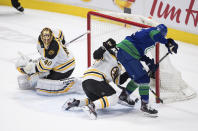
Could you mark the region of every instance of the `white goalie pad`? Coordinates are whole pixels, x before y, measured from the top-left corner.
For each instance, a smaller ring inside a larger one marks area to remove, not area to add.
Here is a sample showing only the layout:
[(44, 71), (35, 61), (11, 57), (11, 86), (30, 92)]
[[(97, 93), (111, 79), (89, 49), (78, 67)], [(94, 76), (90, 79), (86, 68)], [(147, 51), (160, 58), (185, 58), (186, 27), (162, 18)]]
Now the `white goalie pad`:
[(74, 88), (77, 92), (78, 91), (82, 90), (81, 79), (72, 77), (73, 78), (68, 78), (61, 80), (55, 80), (43, 79), (39, 79), (37, 83), (36, 90), (37, 94), (41, 95), (54, 96), (66, 94), (69, 90), (71, 92)]
[(24, 90), (29, 89), (33, 89), (30, 84), (30, 81), (28, 80), (29, 76), (25, 74), (26, 75), (22, 75), (18, 76), (17, 81), (18, 79), (18, 82), (19, 88)]
[(44, 73), (36, 73), (32, 75), (26, 75), (28, 74), (18, 76), (17, 80), (18, 78), (18, 84), (20, 89), (26, 90), (30, 89), (34, 89), (37, 84), (37, 82), (39, 79), (44, 77), (48, 75), (50, 73), (48, 72)]

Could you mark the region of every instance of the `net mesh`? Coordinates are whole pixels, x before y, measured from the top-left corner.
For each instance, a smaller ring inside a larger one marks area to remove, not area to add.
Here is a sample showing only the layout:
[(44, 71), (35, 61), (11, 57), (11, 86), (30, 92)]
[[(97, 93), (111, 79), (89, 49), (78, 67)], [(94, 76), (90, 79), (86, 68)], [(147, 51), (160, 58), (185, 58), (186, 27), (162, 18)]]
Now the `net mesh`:
[[(104, 14), (110, 16), (108, 19), (100, 16), (94, 16), (96, 15), (91, 16), (90, 28), (91, 36), (91, 53), (89, 54), (93, 54), (93, 51), (102, 45), (103, 42), (110, 38), (112, 38), (118, 43), (123, 40), (126, 36), (130, 35), (135, 32), (141, 29), (140, 27), (135, 26), (120, 22), (113, 20), (110, 18), (111, 16), (122, 19), (132, 21), (143, 24), (151, 26), (155, 26), (159, 24), (155, 21), (141, 16), (129, 14), (119, 13), (101, 11), (98, 13)], [(167, 56), (160, 64), (160, 96), (166, 103), (189, 99), (195, 97), (196, 95), (195, 91), (192, 90), (181, 77), (181, 73), (173, 66), (170, 60), (169, 56)], [(167, 50), (165, 46), (161, 45), (160, 48), (160, 58), (164, 56), (167, 52)], [(152, 49), (148, 55), (149, 56), (155, 58), (155, 49)], [(151, 88), (152, 86), (155, 90), (155, 84), (154, 80), (151, 80)], [(93, 59), (91, 59), (91, 63), (93, 63)]]

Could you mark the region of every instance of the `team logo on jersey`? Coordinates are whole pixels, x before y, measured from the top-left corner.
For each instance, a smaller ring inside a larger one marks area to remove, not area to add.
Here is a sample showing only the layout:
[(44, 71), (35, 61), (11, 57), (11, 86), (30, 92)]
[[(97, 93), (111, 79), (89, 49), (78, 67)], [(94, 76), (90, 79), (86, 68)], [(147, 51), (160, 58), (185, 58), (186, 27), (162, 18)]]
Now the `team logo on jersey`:
[(116, 65), (116, 67), (113, 67), (111, 71), (111, 77), (114, 79), (118, 77), (119, 73), (119, 69)]
[(49, 55), (53, 55), (54, 54), (54, 50), (50, 50), (48, 53)]

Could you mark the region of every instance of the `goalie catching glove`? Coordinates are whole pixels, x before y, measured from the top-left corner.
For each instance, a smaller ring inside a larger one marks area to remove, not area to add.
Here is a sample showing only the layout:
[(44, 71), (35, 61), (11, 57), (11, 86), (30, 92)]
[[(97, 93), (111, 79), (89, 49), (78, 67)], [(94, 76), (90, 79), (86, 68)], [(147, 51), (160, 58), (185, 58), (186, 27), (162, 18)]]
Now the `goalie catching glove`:
[(17, 68), (18, 71), (24, 74), (26, 74), (30, 75), (36, 73), (35, 63), (31, 61), (32, 62), (29, 62), (26, 66), (18, 67)]
[(164, 45), (168, 48), (168, 52), (172, 54), (173, 51), (176, 55), (178, 49), (178, 45), (172, 38), (168, 38), (167, 41), (168, 42)]
[(15, 65), (18, 71), (24, 74), (32, 74), (36, 73), (35, 64), (35, 62), (30, 59), (30, 58), (25, 56), (21, 56), (17, 61)]

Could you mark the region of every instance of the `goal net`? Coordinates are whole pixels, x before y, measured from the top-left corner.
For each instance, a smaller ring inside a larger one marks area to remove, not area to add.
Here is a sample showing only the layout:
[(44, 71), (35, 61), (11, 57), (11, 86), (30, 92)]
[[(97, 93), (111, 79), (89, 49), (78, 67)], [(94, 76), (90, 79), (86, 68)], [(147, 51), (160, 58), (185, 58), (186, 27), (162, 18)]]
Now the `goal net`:
[[(143, 28), (147, 28), (149, 27), (158, 25), (158, 23), (151, 19), (145, 18), (146, 17), (131, 14), (102, 11), (96, 12), (92, 11), (88, 13), (87, 18), (87, 30), (91, 32), (87, 35), (88, 57), (88, 66), (90, 66), (93, 62), (92, 55), (94, 50), (100, 47), (104, 41), (105, 41), (110, 38), (112, 38), (118, 43), (122, 41), (125, 37)], [(187, 85), (183, 79), (182, 80), (181, 74), (171, 63), (171, 62), (168, 55), (160, 64), (160, 68), (159, 69), (156, 73), (156, 78), (155, 80), (151, 80), (151, 86), (155, 91), (158, 97), (159, 96), (166, 103), (190, 99), (196, 96), (196, 93)], [(167, 48), (163, 45), (156, 44), (156, 45), (147, 55), (154, 58), (156, 62), (167, 53)], [(157, 103), (158, 102), (160, 101), (156, 99)]]

